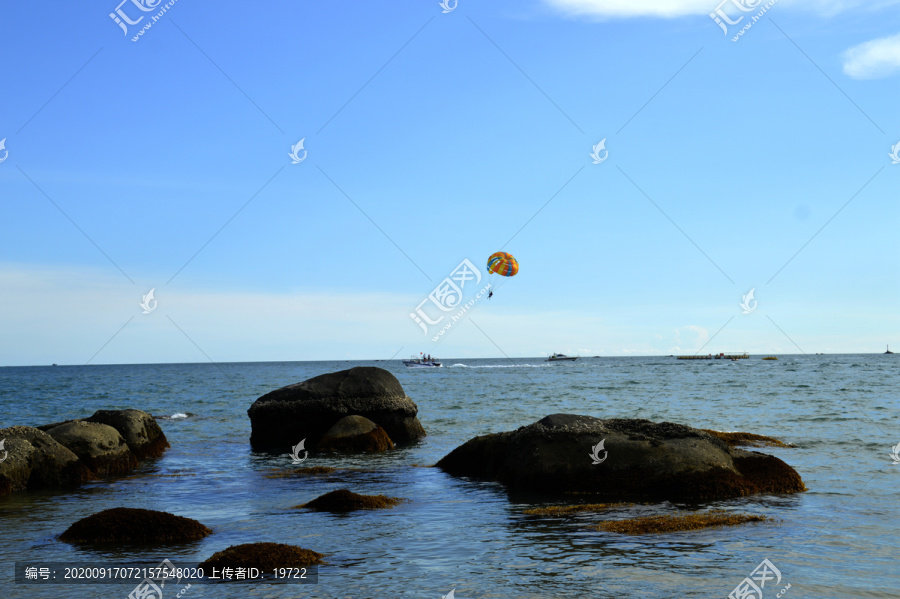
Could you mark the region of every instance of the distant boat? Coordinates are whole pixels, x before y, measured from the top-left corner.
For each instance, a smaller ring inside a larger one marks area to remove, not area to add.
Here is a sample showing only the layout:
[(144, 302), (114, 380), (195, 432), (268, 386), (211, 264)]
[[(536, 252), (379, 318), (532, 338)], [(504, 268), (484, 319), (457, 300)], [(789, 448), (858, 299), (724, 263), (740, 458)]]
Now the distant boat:
[(557, 353), (553, 353), (546, 361), (550, 362), (551, 361), (574, 361), (578, 359), (578, 357), (570, 357), (563, 354)]
[[(54, 367), (58, 366), (58, 364), (54, 363), (51, 365)], [(891, 353), (893, 352), (888, 352)]]
[(770, 356), (768, 357), (764, 357), (761, 359), (766, 360), (777, 360), (778, 358), (774, 356)]
[(417, 368), (438, 368), (442, 367), (442, 363), (435, 358), (424, 355), (420, 357), (413, 356), (408, 360), (403, 360), (403, 364), (408, 367)]
[(886, 354), (892, 354), (895, 352), (893, 352), (889, 349), (889, 345), (888, 345), (886, 350), (887, 351), (883, 353)]

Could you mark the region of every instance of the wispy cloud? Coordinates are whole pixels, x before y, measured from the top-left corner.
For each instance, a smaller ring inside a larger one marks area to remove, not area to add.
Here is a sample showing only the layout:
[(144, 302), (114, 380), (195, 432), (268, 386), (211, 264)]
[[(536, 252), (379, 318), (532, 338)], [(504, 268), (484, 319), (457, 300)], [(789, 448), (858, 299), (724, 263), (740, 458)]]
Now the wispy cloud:
[(900, 34), (871, 40), (850, 48), (844, 52), (843, 57), (844, 61), (843, 68), (844, 73), (851, 77), (858, 79), (874, 79), (888, 77), (900, 73)]
[[(629, 0), (543, 0), (546, 4), (570, 16), (607, 17), (647, 17), (672, 18), (695, 15), (707, 15), (715, 10), (721, 0), (645, 0), (641, 1)], [(900, 0), (781, 0), (778, 6), (790, 6), (798, 9), (816, 12), (824, 16), (832, 16), (851, 10), (872, 10), (900, 4)], [(743, 0), (743, 4), (751, 8), (760, 7), (766, 3), (753, 0)], [(740, 4), (742, 0), (730, 0)]]
[(622, 17), (651, 16), (667, 18), (710, 13), (714, 3), (710, 0), (647, 0), (639, 3), (632, 0), (545, 0), (548, 4), (564, 13), (575, 16)]

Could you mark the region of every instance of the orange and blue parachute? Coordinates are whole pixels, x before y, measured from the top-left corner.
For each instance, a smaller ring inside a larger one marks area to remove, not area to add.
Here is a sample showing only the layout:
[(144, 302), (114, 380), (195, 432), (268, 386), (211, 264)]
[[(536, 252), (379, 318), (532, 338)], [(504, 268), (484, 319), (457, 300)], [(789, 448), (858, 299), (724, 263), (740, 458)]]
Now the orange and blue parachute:
[(519, 267), (518, 263), (514, 257), (510, 254), (505, 252), (496, 252), (489, 257), (487, 265), (488, 271), (506, 277), (510, 277), (514, 276), (518, 273)]

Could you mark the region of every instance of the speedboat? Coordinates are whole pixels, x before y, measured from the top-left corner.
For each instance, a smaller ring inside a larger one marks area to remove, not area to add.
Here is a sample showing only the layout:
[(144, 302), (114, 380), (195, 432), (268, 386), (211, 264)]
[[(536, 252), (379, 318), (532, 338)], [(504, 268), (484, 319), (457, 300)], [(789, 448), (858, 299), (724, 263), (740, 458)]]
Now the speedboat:
[(403, 364), (408, 367), (417, 368), (438, 368), (442, 367), (442, 363), (436, 360), (437, 359), (430, 356), (426, 357), (418, 357), (414, 356), (407, 360), (403, 360)]
[(570, 357), (560, 353), (553, 353), (546, 361), (550, 362), (551, 361), (574, 361), (578, 359), (578, 357)]

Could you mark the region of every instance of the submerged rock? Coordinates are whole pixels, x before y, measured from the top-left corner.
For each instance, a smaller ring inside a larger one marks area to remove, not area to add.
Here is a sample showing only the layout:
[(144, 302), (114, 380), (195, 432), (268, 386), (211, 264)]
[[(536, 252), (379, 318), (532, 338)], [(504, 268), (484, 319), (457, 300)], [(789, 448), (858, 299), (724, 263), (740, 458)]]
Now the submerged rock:
[(357, 415), (351, 415), (343, 418), (333, 425), (316, 445), (316, 451), (361, 452), (378, 452), (393, 449), (394, 445), (384, 429), (365, 417)]
[(359, 415), (369, 419), (384, 429), (391, 440), (397, 443), (411, 442), (426, 435), (417, 417), (418, 407), (405, 393), (398, 380), (389, 371), (374, 367), (356, 367), (351, 369), (322, 375), (272, 391), (258, 398), (247, 411), (251, 421), (251, 446), (258, 450), (286, 451), (305, 438), (307, 448), (315, 450), (317, 444), (333, 425), (346, 416)]
[(76, 454), (86, 466), (99, 475), (119, 474), (127, 472), (137, 466), (137, 459), (131, 451), (123, 438), (116, 429), (103, 424), (80, 421), (73, 421), (53, 428), (47, 431), (50, 436)]
[(555, 414), (515, 431), (479, 436), (458, 447), (438, 462), (437, 466), (449, 474), (502, 482), (510, 490), (550, 494), (589, 493), (610, 501), (703, 501), (765, 493), (794, 493), (806, 490), (798, 473), (782, 461), (770, 455), (738, 449), (703, 431), (679, 424), (631, 419), (600, 419), (587, 416)]
[(97, 513), (75, 522), (60, 537), (61, 541), (75, 544), (84, 543), (119, 543), (152, 544), (179, 543), (199, 540), (212, 533), (212, 530), (195, 520), (159, 511), (133, 508), (112, 508)]
[(307, 503), (294, 507), (310, 509), (315, 511), (342, 512), (347, 512), (359, 510), (369, 510), (390, 508), (402, 503), (403, 499), (379, 495), (372, 496), (356, 494), (346, 489), (339, 489), (325, 494)]
[(770, 521), (768, 517), (760, 515), (739, 514), (718, 510), (694, 514), (675, 514), (606, 521), (593, 526), (594, 530), (632, 535), (658, 534), (738, 525), (750, 522), (759, 522)]
[(24, 426), (14, 426), (0, 430), (0, 440), (3, 444), (0, 456), (6, 456), (0, 464), (0, 497), (18, 491), (54, 488), (72, 488), (96, 477), (92, 471), (80, 461), (78, 456), (48, 434), (36, 428)]
[(226, 567), (237, 568), (257, 568), (262, 571), (270, 573), (277, 568), (290, 568), (305, 567), (322, 563), (323, 554), (296, 546), (269, 542), (243, 544), (231, 546), (224, 550), (217, 552), (198, 566), (210, 572), (214, 568), (221, 569)]

